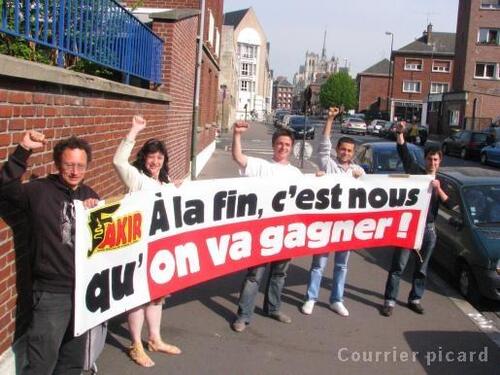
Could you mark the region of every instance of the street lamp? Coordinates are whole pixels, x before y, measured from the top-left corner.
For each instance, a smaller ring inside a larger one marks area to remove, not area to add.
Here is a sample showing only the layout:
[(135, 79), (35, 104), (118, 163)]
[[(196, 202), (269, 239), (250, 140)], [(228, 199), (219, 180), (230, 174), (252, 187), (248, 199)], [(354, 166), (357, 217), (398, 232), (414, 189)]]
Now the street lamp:
[[(390, 35), (391, 37), (390, 54), (390, 58), (389, 77), (390, 75), (389, 83), (387, 91), (387, 112), (390, 113), (389, 110), (389, 102), (392, 95), (393, 76), (394, 70), (392, 59), (393, 45), (394, 34), (390, 31), (386, 31), (384, 35)], [(389, 121), (393, 120), (392, 119), (390, 114), (389, 117)]]

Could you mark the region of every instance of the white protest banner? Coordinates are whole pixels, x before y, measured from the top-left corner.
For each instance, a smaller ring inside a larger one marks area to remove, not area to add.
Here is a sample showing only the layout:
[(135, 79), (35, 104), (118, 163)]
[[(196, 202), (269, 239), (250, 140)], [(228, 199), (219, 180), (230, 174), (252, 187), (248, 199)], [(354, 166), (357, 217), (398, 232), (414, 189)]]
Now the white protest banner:
[(155, 299), (199, 283), (246, 268), (273, 261), (325, 252), (389, 246), (420, 249), (431, 193), (431, 176), (364, 176), (358, 179), (346, 176), (327, 175), (321, 177), (305, 176), (299, 180), (282, 178), (239, 178), (186, 182), (179, 189), (170, 184), (157, 191), (143, 191), (127, 195), (122, 200), (90, 210), (84, 209), (82, 204), (76, 204), (76, 243), (75, 334), (80, 335), (90, 328), (119, 314)]

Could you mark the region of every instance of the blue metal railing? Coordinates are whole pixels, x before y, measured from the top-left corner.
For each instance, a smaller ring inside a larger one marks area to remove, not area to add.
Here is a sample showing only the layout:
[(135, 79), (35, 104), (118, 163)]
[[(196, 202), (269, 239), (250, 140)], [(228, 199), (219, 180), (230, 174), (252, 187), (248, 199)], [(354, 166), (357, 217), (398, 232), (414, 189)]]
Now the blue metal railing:
[(57, 50), (57, 65), (64, 66), (64, 53), (68, 53), (124, 73), (124, 80), (127, 84), (131, 75), (156, 83), (161, 83), (161, 68), (163, 41), (129, 12), (113, 0), (0, 0), (0, 32), (25, 39)]

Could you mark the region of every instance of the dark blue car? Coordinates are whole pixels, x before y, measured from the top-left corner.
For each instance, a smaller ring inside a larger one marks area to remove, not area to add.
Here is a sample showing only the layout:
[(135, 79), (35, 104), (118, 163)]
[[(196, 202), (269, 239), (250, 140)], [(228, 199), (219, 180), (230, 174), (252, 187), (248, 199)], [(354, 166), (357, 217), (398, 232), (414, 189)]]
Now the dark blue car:
[(500, 166), (500, 140), (497, 141), (487, 146), (482, 149), (480, 155), (480, 159), (482, 164), (488, 164), (498, 166)]
[[(358, 149), (355, 160), (368, 174), (384, 174), (405, 173), (402, 162), (398, 154), (395, 142), (373, 142), (371, 143), (365, 143), (358, 147)], [(412, 144), (408, 144), (408, 146), (410, 153), (416, 162), (423, 167), (425, 166), (424, 155), (422, 149)]]

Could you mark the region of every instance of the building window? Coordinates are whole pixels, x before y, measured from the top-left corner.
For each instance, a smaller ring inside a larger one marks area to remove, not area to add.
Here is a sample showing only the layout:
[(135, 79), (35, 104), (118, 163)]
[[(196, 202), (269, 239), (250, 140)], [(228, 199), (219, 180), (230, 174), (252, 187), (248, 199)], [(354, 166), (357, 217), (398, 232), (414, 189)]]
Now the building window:
[(419, 81), (404, 81), (403, 84), (403, 92), (414, 93), (420, 93), (421, 91), (421, 82)]
[(475, 78), (492, 79), (496, 78), (495, 77), (495, 70), (496, 64), (492, 63), (476, 63), (475, 72)]
[(422, 70), (423, 64), (422, 59), (405, 59), (405, 65), (404, 70), (416, 71), (420, 71)]
[(244, 58), (256, 58), (257, 56), (257, 50), (258, 46), (254, 45), (246, 44), (240, 44), (239, 48), (240, 52), (240, 56)]
[(241, 81), (241, 91), (248, 91), (248, 86), (249, 82), (247, 81)]
[(444, 83), (432, 82), (431, 85), (430, 92), (431, 94), (448, 92), (448, 83)]
[(451, 69), (451, 61), (445, 60), (434, 60), (433, 63), (432, 68), (432, 72), (442, 72), (449, 73)]
[(208, 37), (208, 43), (209, 43), (213, 46), (214, 43), (213, 42), (215, 22), (212, 12), (209, 9), (209, 18)]
[(482, 44), (486, 44), (499, 45), (500, 43), (500, 30), (498, 29), (494, 29), (480, 28), (478, 34), (478, 43)]
[(242, 63), (241, 71), (241, 75), (244, 76), (248, 76), (249, 74), (249, 64), (247, 63)]
[(500, 9), (500, 0), (481, 0), (481, 3), (480, 8), (483, 9)]
[(218, 29), (215, 29), (216, 34), (215, 37), (215, 55), (218, 56), (219, 56), (220, 52), (220, 33)]
[(449, 125), (452, 126), (459, 126), (459, 123), (460, 111), (456, 110), (452, 111), (449, 111)]

